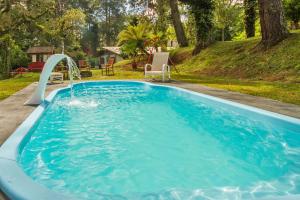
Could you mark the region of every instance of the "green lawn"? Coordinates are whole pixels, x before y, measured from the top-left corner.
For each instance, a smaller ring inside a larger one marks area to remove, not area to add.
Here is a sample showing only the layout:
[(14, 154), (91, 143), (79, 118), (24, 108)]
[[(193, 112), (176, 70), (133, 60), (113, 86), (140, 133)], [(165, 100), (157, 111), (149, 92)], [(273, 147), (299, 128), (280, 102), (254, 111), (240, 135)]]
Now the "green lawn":
[(0, 100), (4, 99), (18, 91), (22, 89), (33, 82), (38, 81), (39, 77), (39, 74), (37, 73), (28, 73), (21, 76), (22, 75), (17, 75), (16, 77), (9, 79), (4, 80), (0, 80)]
[(300, 105), (300, 84), (292, 83), (277, 82), (257, 81), (249, 80), (224, 78), (220, 78), (204, 76), (199, 76), (192, 74), (184, 74), (174, 74), (172, 78), (186, 82), (205, 85), (210, 87), (223, 89), (252, 95), (264, 97), (277, 100), (284, 102), (289, 103)]
[[(300, 105), (300, 84), (290, 83), (271, 82), (261, 81), (242, 80), (225, 78), (215, 78), (204, 76), (200, 76), (193, 74), (181, 73), (179, 74), (173, 73), (173, 79), (191, 83), (200, 84), (206, 85), (212, 87), (229, 90), (252, 95), (265, 97), (277, 100), (284, 102), (296, 104)], [(28, 73), (28, 74), (10, 79), (0, 81), (0, 99), (3, 99), (11, 95), (35, 81), (39, 81), (38, 80), (39, 73)], [(91, 80), (132, 79), (143, 79), (143, 70), (133, 71), (127, 68), (125, 69), (122, 67), (117, 67), (116, 71), (115, 76), (102, 76), (101, 70), (93, 70), (93, 77), (84, 79), (85, 80)]]
[(101, 70), (92, 70), (93, 74), (93, 76), (89, 78), (84, 78), (84, 80), (106, 80), (117, 79), (115, 80), (121, 79), (125, 79), (123, 80), (130, 79), (143, 79), (144, 77), (143, 71), (140, 67), (139, 71), (134, 71), (129, 68), (125, 68), (117, 65), (115, 68), (115, 75), (113, 76), (102, 76), (102, 74)]
[(235, 79), (244, 79), (272, 81), (285, 81), (299, 83), (300, 81), (300, 31), (294, 31), (288, 38), (277, 45), (266, 51), (257, 49), (256, 47), (260, 40), (259, 38), (248, 39), (239, 41), (217, 42), (201, 52), (196, 56), (191, 56), (193, 47), (175, 49), (171, 54), (173, 61), (179, 64), (176, 66), (183, 72), (190, 74), (196, 74), (211, 77), (225, 77)]

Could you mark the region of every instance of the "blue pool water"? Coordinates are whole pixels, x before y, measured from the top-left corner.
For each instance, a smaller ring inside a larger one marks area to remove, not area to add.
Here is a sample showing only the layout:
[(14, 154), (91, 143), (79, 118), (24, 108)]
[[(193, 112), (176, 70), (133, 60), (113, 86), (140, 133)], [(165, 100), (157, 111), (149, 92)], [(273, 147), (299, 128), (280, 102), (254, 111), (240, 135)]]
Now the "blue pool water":
[(104, 82), (102, 83), (90, 83), (75, 85), (74, 92), (76, 98), (70, 104), (70, 90), (63, 90), (59, 92), (29, 133), (26, 141), (20, 150), (18, 161), (25, 173), (38, 183), (58, 192), (83, 199), (209, 199), (250, 199), (271, 196), (280, 196), (300, 193), (300, 124), (286, 121), (253, 112), (177, 89), (132, 82)]

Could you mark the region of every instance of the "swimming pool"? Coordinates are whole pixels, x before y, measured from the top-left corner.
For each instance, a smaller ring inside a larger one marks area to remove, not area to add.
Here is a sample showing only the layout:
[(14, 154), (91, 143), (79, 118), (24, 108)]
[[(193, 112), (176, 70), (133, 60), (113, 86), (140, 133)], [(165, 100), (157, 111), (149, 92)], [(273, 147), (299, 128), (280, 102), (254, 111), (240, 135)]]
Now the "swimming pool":
[(47, 102), (37, 108), (0, 149), (0, 186), (11, 198), (20, 199), (25, 197), (31, 199), (174, 199), (250, 199), (271, 198), (298, 199), (300, 191), (300, 120), (250, 107), (213, 97), (173, 87), (156, 85), (142, 82), (111, 81), (107, 82), (88, 82), (74, 85), (74, 100), (70, 102), (70, 88), (58, 90), (50, 95)]

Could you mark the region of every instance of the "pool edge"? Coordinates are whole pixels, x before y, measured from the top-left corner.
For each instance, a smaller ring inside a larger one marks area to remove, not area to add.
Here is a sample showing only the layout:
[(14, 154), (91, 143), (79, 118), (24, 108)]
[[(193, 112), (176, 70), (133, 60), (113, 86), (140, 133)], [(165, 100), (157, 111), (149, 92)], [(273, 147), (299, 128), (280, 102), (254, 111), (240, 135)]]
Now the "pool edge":
[[(75, 199), (57, 193), (35, 182), (28, 176), (23, 171), (19, 166), (17, 162), (17, 157), (20, 145), (32, 127), (43, 113), (47, 107), (47, 102), (53, 102), (52, 101), (59, 91), (65, 90), (70, 88), (70, 85), (62, 88), (52, 91), (45, 100), (46, 102), (38, 106), (23, 122), (3, 144), (0, 148), (0, 188), (9, 198), (18, 200), (23, 199), (37, 200), (42, 199)], [(300, 119), (284, 115), (239, 103), (205, 94), (174, 86), (150, 83), (145, 81), (111, 80), (105, 81), (87, 81), (73, 84), (78, 85), (86, 83), (120, 82), (137, 83), (158, 87), (172, 88), (177, 90), (186, 92), (198, 96), (215, 101), (257, 113), (266, 116), (290, 122), (300, 125)], [(295, 195), (291, 196), (262, 198), (267, 200), (270, 199), (300, 199), (300, 195)]]
[(11, 135), (2, 145), (0, 148), (0, 188), (4, 193), (7, 197), (13, 200), (24, 200), (22, 199), (39, 200), (43, 199), (48, 200), (53, 200), (54, 198), (58, 200), (71, 199), (75, 199), (57, 193), (35, 182), (28, 176), (24, 172), (19, 166), (17, 162), (17, 158), (20, 146), (27, 135), (29, 131), (43, 113), (47, 107), (49, 102), (51, 102), (58, 92), (70, 88), (68, 86), (52, 91), (45, 100), (45, 102), (35, 108), (30, 114), (17, 128)]

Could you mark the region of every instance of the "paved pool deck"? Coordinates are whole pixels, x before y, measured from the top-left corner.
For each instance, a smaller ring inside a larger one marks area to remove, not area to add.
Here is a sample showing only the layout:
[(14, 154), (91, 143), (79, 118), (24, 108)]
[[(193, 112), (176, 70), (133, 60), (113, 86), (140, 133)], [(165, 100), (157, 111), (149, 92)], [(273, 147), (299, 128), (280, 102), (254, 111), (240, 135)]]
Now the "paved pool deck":
[[(278, 101), (265, 98), (261, 97), (254, 96), (218, 89), (208, 87), (197, 84), (192, 84), (180, 82), (162, 83), (156, 83), (159, 84), (175, 86), (205, 94), (218, 97), (240, 103), (252, 106), (266, 110), (297, 118), (300, 118), (300, 106), (284, 103)], [(5, 141), (15, 130), (29, 115), (35, 108), (34, 106), (25, 106), (24, 104), (30, 97), (33, 93), (36, 87), (37, 87), (37, 83), (33, 83), (22, 90), (7, 98), (1, 101), (0, 102), (0, 147)], [(46, 95), (47, 95), (52, 91), (59, 88), (64, 87), (68, 85), (66, 82), (62, 84), (50, 85), (47, 86)], [(0, 193), (0, 200), (4, 200), (5, 199), (4, 195)]]

